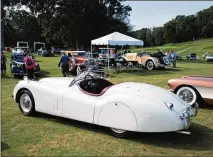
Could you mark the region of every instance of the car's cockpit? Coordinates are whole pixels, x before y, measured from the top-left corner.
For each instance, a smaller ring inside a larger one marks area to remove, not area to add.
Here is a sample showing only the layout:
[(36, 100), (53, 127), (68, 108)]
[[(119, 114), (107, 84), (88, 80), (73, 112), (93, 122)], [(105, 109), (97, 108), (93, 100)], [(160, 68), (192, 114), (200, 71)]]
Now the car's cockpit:
[(105, 93), (107, 89), (113, 85), (114, 85), (114, 84), (104, 79), (100, 78), (94, 78), (90, 75), (86, 75), (84, 80), (80, 81), (78, 85), (81, 91), (87, 94), (94, 95), (94, 96), (98, 95), (97, 96), (101, 95)]
[(96, 76), (98, 75), (93, 72), (93, 66), (91, 66), (91, 67), (83, 69), (80, 74), (77, 75), (72, 81), (69, 86), (71, 87), (72, 86), (75, 84), (77, 85), (80, 90), (86, 94), (95, 96), (99, 96), (105, 93), (107, 89), (114, 85), (114, 84), (109, 81), (102, 78), (103, 77)]

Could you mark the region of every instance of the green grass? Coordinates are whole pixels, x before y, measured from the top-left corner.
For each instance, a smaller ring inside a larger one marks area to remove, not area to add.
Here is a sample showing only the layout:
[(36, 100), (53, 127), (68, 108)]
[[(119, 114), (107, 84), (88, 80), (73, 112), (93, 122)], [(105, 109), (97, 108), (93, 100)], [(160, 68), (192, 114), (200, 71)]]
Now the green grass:
[[(194, 120), (191, 128), (190, 129), (192, 133), (190, 136), (174, 133), (146, 134), (136, 134), (136, 136), (130, 139), (120, 139), (112, 137), (104, 128), (84, 123), (57, 117), (40, 114), (36, 117), (26, 117), (22, 115), (17, 105), (13, 100), (11, 96), (14, 88), (19, 80), (13, 78), (8, 68), (6, 77), (2, 79), (2, 141), (1, 143), (3, 156), (60, 156), (75, 156), (79, 155), (86, 156), (95, 155), (106, 156), (110, 155), (119, 156), (159, 155), (196, 156), (200, 156), (213, 155), (213, 118), (212, 109), (208, 108), (201, 109), (198, 115)], [(140, 72), (126, 72), (113, 74), (111, 81), (115, 82), (132, 81), (143, 82), (156, 85), (162, 87), (167, 88), (167, 81), (172, 78), (187, 75), (213, 75), (213, 64), (202, 61), (192, 62), (194, 61), (179, 61), (176, 69), (158, 70), (150, 71), (144, 70)], [(61, 76), (58, 66), (58, 61), (59, 57), (55, 57), (43, 58), (36, 56), (36, 58), (42, 69), (42, 76)]]
[[(171, 50), (172, 49), (177, 52), (189, 48), (191, 48), (185, 51), (180, 53), (181, 56), (185, 56), (187, 54), (195, 52), (198, 56), (202, 57), (202, 55), (206, 52), (212, 53), (213, 55), (213, 38), (209, 38), (211, 39), (206, 39), (194, 41), (187, 42), (174, 44), (168, 44), (160, 46), (151, 47), (147, 48), (144, 48), (145, 51), (153, 52), (157, 52), (157, 49), (164, 50), (162, 51), (167, 52)], [(141, 48), (132, 48), (128, 50), (131, 50), (133, 52), (140, 52), (141, 50)]]

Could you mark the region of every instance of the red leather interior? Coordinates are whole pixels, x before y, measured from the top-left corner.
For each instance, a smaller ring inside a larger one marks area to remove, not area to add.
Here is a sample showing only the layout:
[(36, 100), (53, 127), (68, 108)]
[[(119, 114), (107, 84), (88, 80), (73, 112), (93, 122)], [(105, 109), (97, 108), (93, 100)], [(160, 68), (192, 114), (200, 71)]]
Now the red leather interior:
[(79, 88), (83, 93), (84, 93), (88, 95), (95, 96), (100, 96), (104, 94), (109, 88), (113, 86), (112, 84), (111, 86), (105, 87), (100, 94), (95, 94), (87, 92), (82, 89), (81, 89), (80, 85)]

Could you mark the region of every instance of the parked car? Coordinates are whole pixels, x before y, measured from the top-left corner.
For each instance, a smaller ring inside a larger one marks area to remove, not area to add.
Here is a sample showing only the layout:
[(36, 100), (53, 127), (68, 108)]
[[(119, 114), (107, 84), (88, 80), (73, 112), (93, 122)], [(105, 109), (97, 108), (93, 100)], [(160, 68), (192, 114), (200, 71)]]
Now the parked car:
[(60, 54), (62, 49), (61, 47), (57, 46), (53, 46), (51, 47), (51, 51), (54, 55), (54, 53)]
[[(27, 74), (24, 62), (24, 53), (12, 53), (11, 56), (11, 60), (10, 65), (11, 73), (13, 74), (14, 78), (18, 76), (27, 76)], [(40, 65), (36, 63), (35, 75), (36, 73), (37, 75), (40, 71)], [(33, 58), (32, 54), (31, 57)]]
[(63, 117), (102, 126), (107, 127), (115, 137), (127, 137), (132, 132), (169, 132), (185, 130), (191, 126), (192, 120), (197, 114), (198, 110), (198, 105), (193, 108), (177, 96), (165, 89), (152, 85), (134, 82), (127, 82), (116, 84), (104, 79), (97, 77), (97, 78), (84, 71), (75, 77), (70, 77), (66, 78), (60, 77), (56, 77), (44, 78), (38, 81), (33, 81), (26, 78), (20, 81), (15, 87), (13, 93), (13, 98), (16, 103), (18, 103), (20, 110), (25, 116), (31, 116), (36, 112), (40, 112), (56, 116)]
[(44, 57), (53, 56), (54, 56), (54, 52), (53, 54), (52, 51), (47, 49), (48, 48), (42, 47), (39, 49), (38, 48), (37, 54)]
[(200, 58), (195, 54), (197, 53), (193, 53), (186, 55), (186, 59), (189, 60), (198, 60)]
[(205, 61), (213, 61), (213, 54), (208, 54), (205, 59), (207, 60)]
[(177, 60), (183, 60), (183, 57), (179, 55), (177, 55)]
[(12, 53), (24, 53), (26, 49), (27, 48), (15, 47), (16, 48), (12, 49)]
[(154, 54), (144, 52), (142, 53), (128, 53), (122, 56), (127, 62), (130, 62), (134, 64), (132, 65), (136, 65), (138, 64), (143, 66), (149, 70), (153, 70), (155, 68), (164, 68), (170, 64), (170, 63), (167, 57), (162, 53), (152, 53)]
[(170, 91), (174, 92), (176, 94), (190, 105), (192, 105), (196, 102), (198, 102), (200, 106), (204, 104), (202, 103), (213, 104), (213, 77), (197, 76), (184, 76), (186, 77), (179, 78), (175, 78), (168, 81), (168, 86)]
[(203, 59), (205, 59), (208, 54), (208, 53), (207, 51), (204, 55), (203, 53)]
[(87, 57), (87, 55), (86, 51), (68, 51), (64, 52), (69, 56), (70, 54), (73, 58), (72, 60), (69, 64), (69, 70), (70, 74), (74, 75), (74, 76), (80, 73), (82, 69), (83, 70), (86, 67), (85, 62), (86, 61), (90, 58)]

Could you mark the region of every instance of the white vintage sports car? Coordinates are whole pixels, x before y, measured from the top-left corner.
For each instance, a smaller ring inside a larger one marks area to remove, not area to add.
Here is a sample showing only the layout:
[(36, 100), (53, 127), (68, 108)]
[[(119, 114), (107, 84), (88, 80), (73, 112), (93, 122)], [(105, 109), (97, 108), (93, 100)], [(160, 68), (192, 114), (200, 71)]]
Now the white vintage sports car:
[(17, 84), (13, 92), (13, 99), (17, 102), (22, 113), (26, 116), (30, 116), (36, 112), (40, 112), (85, 122), (97, 125), (108, 127), (113, 135), (117, 137), (125, 137), (132, 132), (168, 132), (177, 131), (182, 132), (190, 127), (192, 118), (196, 116), (198, 111), (198, 104), (193, 108), (176, 95), (162, 88), (155, 86), (143, 83), (129, 82), (114, 84), (102, 78), (94, 77), (87, 72), (84, 71), (74, 78), (61, 78), (44, 78), (38, 81), (28, 80), (26, 77)]

